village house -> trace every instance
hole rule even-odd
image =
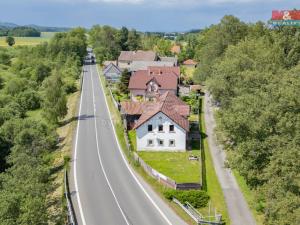
[[[137,150],[140,151],[186,151],[186,141],[189,128],[189,123],[187,118],[190,112],[189,106],[181,100],[172,92],[169,91],[158,97],[152,102],[135,102],[129,101],[121,103],[121,114],[124,119],[128,129],[136,129],[136,134]]]
[[[181,50],[181,49],[180,45],[174,45],[171,47],[171,51],[172,53],[177,55],[180,54]]]
[[[130,72],[135,72],[141,70],[147,70],[148,67],[174,67],[174,63],[169,61],[170,62],[166,61],[134,61],[130,64],[129,69]]]
[[[150,66],[147,68],[151,75],[152,74],[160,74],[173,73],[177,75],[177,77],[180,77],[180,67],[170,66],[162,66],[164,67],[156,66]]]
[[[116,64],[111,63],[103,69],[103,74],[108,81],[114,82],[118,82],[120,79],[122,72],[118,66],[114,65]]]
[[[167,92],[171,92],[175,95],[177,95],[178,83],[178,74],[173,72],[165,71],[162,70],[157,73],[156,70],[151,70],[142,70],[134,72],[130,78],[129,85],[128,90],[129,88],[131,100],[135,101],[146,100],[150,100]]]
[[[112,63],[112,64],[117,65],[117,61],[105,61],[102,63],[103,67],[104,68],[105,68]]]
[[[132,62],[137,61],[157,61],[158,57],[156,53],[153,51],[147,51],[140,50],[136,51],[121,51],[120,55],[118,58],[117,65],[122,69],[126,69],[130,70],[130,66]]]
[[[140,50],[136,51],[121,51],[120,55],[118,58],[117,63],[116,65],[122,70],[126,69],[131,72],[134,72],[140,70],[145,70],[150,66],[176,66],[178,65],[178,61],[177,57],[160,57],[153,51],[147,51]]]
[[[173,57],[165,56],[164,57],[160,56],[158,60],[162,62],[165,62],[172,63],[172,66],[178,66],[178,60],[177,56]]]
[[[196,68],[197,64],[197,62],[192,59],[187,59],[189,60],[185,60],[183,63],[183,65],[187,67]]]

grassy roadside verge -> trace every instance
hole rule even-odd
[[[205,168],[202,168],[202,171],[204,171],[205,181],[205,185],[208,193],[211,199],[211,206],[217,209],[218,212],[222,214],[222,218],[226,223],[226,225],[230,224],[229,216],[228,215],[227,208],[224,196],[214,168],[213,163],[210,152],[207,138],[206,133],[205,121],[204,114],[204,102],[202,98],[201,100],[201,106],[200,129],[201,136],[202,150],[202,158],[205,162]]]
[[[61,125],[56,130],[58,134],[60,139],[59,148],[57,151],[53,152],[52,159],[53,157],[53,168],[56,172],[52,174],[52,178],[54,187],[53,191],[49,194],[49,201],[53,201],[54,205],[50,209],[51,215],[56,215],[60,213],[65,216],[65,212],[63,206],[62,201],[65,201],[64,196],[64,168],[68,169],[68,162],[71,157],[72,148],[74,131],[75,131],[77,123],[76,117],[78,100],[80,95],[80,91],[78,91],[68,96],[68,100],[67,104],[68,108],[68,112],[65,118],[61,121]],[[57,208],[58,209],[62,210],[57,212]]]
[[[172,202],[171,202],[164,198],[163,193],[166,189],[165,187],[164,187],[153,178],[146,174],[144,170],[141,167],[134,163],[131,153],[127,150],[126,142],[124,137],[123,130],[122,122],[120,119],[120,114],[118,110],[114,107],[111,97],[107,88],[105,78],[102,76],[100,76],[103,86],[105,95],[108,105],[110,112],[115,128],[117,137],[119,141],[120,145],[128,160],[131,165],[134,169],[152,188],[161,198],[164,201],[187,223],[191,225],[197,224],[179,207],[179,206]]]
[[[64,169],[68,166],[67,162],[71,155],[73,142],[73,135],[76,128],[77,122],[76,120],[77,106],[80,94],[80,91],[75,92],[75,93],[68,95],[67,108],[68,106],[68,112],[66,116],[60,123],[59,127],[57,127],[56,131],[59,136],[60,141],[56,150],[52,152],[49,156],[51,167],[50,169],[51,171],[50,181],[51,187],[50,191],[47,197],[48,211],[50,218],[51,224],[63,224],[66,217],[65,207],[64,188]],[[42,115],[42,110],[40,109],[38,110],[27,112],[27,116],[35,120],[44,122]]]

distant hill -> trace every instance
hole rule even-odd
[[[13,23],[5,22],[0,22],[0,27],[5,28],[13,28],[18,27],[18,25]]]
[[[55,27],[41,26],[33,24],[25,25],[18,25],[13,23],[7,22],[0,22],[0,28],[3,29],[10,29],[18,27],[30,27],[35,29],[41,32],[64,32],[69,30],[72,28],[62,27]]]
[[[64,27],[52,27],[42,26],[31,24],[29,25],[25,25],[33,28],[34,28],[40,31],[41,32],[65,32],[70,30],[72,28]]]

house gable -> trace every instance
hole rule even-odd
[[[110,64],[104,69],[103,73],[104,75],[109,74],[121,74],[121,70],[115,65],[111,63],[112,64]]]
[[[186,130],[184,129],[162,112],[159,112],[154,115],[148,120],[136,129],[137,144],[137,148],[140,152],[142,150],[155,151],[186,151]],[[148,125],[151,125],[153,131],[148,131]],[[153,144],[149,146],[149,139]],[[169,127],[172,126],[173,130],[171,132]],[[162,128],[162,131],[159,130],[159,127]],[[173,145],[170,144],[173,143]]]

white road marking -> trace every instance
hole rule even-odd
[[[125,215],[125,214],[122,209],[114,192],[111,185],[106,173],[106,172],[103,165],[100,153],[99,146],[98,135],[97,122],[97,118],[95,114],[95,119],[94,119],[96,139],[97,151],[100,165],[106,180],[109,187],[111,191],[117,205],[121,212],[122,216],[123,216],[125,221],[127,225],[130,225]],[[92,86],[93,98],[94,108],[94,112],[96,112],[96,107],[95,96],[94,89],[93,74],[91,69],[91,76]]]
[[[125,164],[136,182],[141,189],[145,194],[150,201],[169,225],[173,225],[172,224],[167,217],[162,211],[159,207],[154,201],[145,189],[136,176],[132,170],[126,159],[119,143],[118,139],[116,135],[115,127],[114,127],[110,113],[109,114],[110,121],[114,132],[114,136],[118,146],[118,149],[120,153]],[[102,82],[100,78],[100,73],[99,73],[97,64],[96,63],[97,75],[99,76],[97,76],[100,82],[103,95],[105,100],[107,111],[110,112],[104,91]]]
[[[81,202],[79,192],[77,177],[77,163],[78,141],[79,132],[80,120],[81,110],[82,106],[83,92],[81,91],[80,105],[79,109],[78,118],[77,129],[76,133],[75,150],[74,168],[74,175],[75,187],[77,199],[79,209],[81,218],[83,225],[86,225],[85,217],[84,216]],[[83,90],[84,83],[84,79],[82,79],[82,88]],[[82,75],[83,77],[84,73],[84,71]]]

